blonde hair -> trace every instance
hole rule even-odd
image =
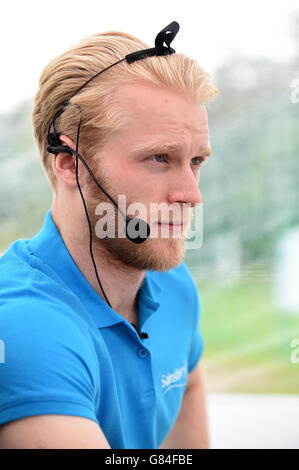
[[[208,102],[219,92],[210,82],[210,75],[199,66],[196,60],[188,57],[181,53],[175,53],[167,56],[156,56],[139,60],[131,64],[125,60],[107,70],[94,79],[76,95],[71,100],[65,111],[55,122],[56,131],[65,134],[75,142],[79,120],[83,117],[80,134],[80,149],[84,151],[84,157],[87,162],[92,163],[93,155],[101,150],[112,131],[122,128],[126,120],[126,116],[122,114],[115,100],[114,90],[123,83],[133,83],[140,82],[155,86],[169,88],[180,91],[192,97],[197,102]],[[107,31],[92,35],[76,43],[66,51],[51,61],[42,72],[39,82],[39,88],[35,96],[32,118],[34,136],[38,146],[43,166],[48,177],[53,190],[56,190],[56,178],[52,169],[51,155],[46,151],[48,128],[53,118],[64,102],[68,98],[86,81],[100,71],[132,52],[152,47],[127,33],[115,31]]]

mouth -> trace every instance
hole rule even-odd
[[[167,229],[170,232],[177,232],[181,233],[184,231],[188,224],[181,223],[157,222],[158,226],[160,226],[162,230],[163,228]]]
[[[155,222],[159,225],[172,226],[184,227],[189,225],[189,221],[187,224],[187,222],[183,223],[179,222],[180,223],[166,222],[162,222],[158,221],[160,222]]]
[[[182,226],[183,228],[184,224],[178,223],[172,223],[158,222],[158,225],[173,226]]]

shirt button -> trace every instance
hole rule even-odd
[[[144,358],[147,357],[148,353],[149,352],[145,349],[142,348],[138,350],[138,353],[137,353],[140,358]]]

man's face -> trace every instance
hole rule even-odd
[[[165,89],[159,89],[146,84],[125,84],[117,90],[117,98],[119,105],[126,114],[127,121],[122,130],[112,134],[104,148],[97,157],[99,164],[95,171],[95,176],[106,191],[118,202],[118,195],[126,196],[126,209],[133,203],[142,203],[147,214],[136,213],[127,215],[143,218],[149,224],[152,232],[158,234],[154,237],[149,236],[144,243],[138,245],[125,238],[117,237],[118,217],[122,218],[114,207],[115,238],[95,238],[94,244],[95,250],[107,250],[112,258],[136,269],[166,271],[175,267],[183,260],[186,234],[192,220],[193,207],[202,200],[198,187],[199,170],[205,157],[210,153],[207,114],[204,104],[198,105],[178,92]],[[90,217],[94,233],[96,223],[101,217],[95,214],[95,207],[102,202],[112,204],[109,200],[90,178],[86,193]],[[177,226],[172,229],[162,222],[184,223],[184,228]],[[163,210],[155,213],[153,203],[162,204]],[[174,213],[165,209],[176,205]],[[161,234],[169,231],[169,236]],[[170,143],[173,148],[166,148]]]

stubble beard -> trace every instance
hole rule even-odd
[[[102,260],[104,265],[109,265],[113,264],[118,269],[126,270],[130,268],[137,270],[167,271],[176,267],[183,261],[185,248],[185,237],[173,238],[171,234],[169,238],[160,238],[160,231],[157,239],[150,236],[141,244],[136,244],[125,237],[118,237],[118,231],[119,219],[121,224],[121,230],[123,230],[124,222],[122,215],[118,215],[118,211],[114,205],[115,235],[114,237],[99,238],[95,232],[96,223],[100,220],[100,216],[96,215],[95,211],[98,204],[102,202],[108,202],[112,204],[104,193],[96,186],[95,182],[91,180],[85,187],[85,200],[92,229],[92,234],[93,242],[92,247],[94,255],[98,260]],[[94,173],[98,181],[113,199],[118,203],[118,195],[105,176]],[[126,196],[126,203],[128,207],[131,202]],[[86,220],[85,212],[83,216]]]

